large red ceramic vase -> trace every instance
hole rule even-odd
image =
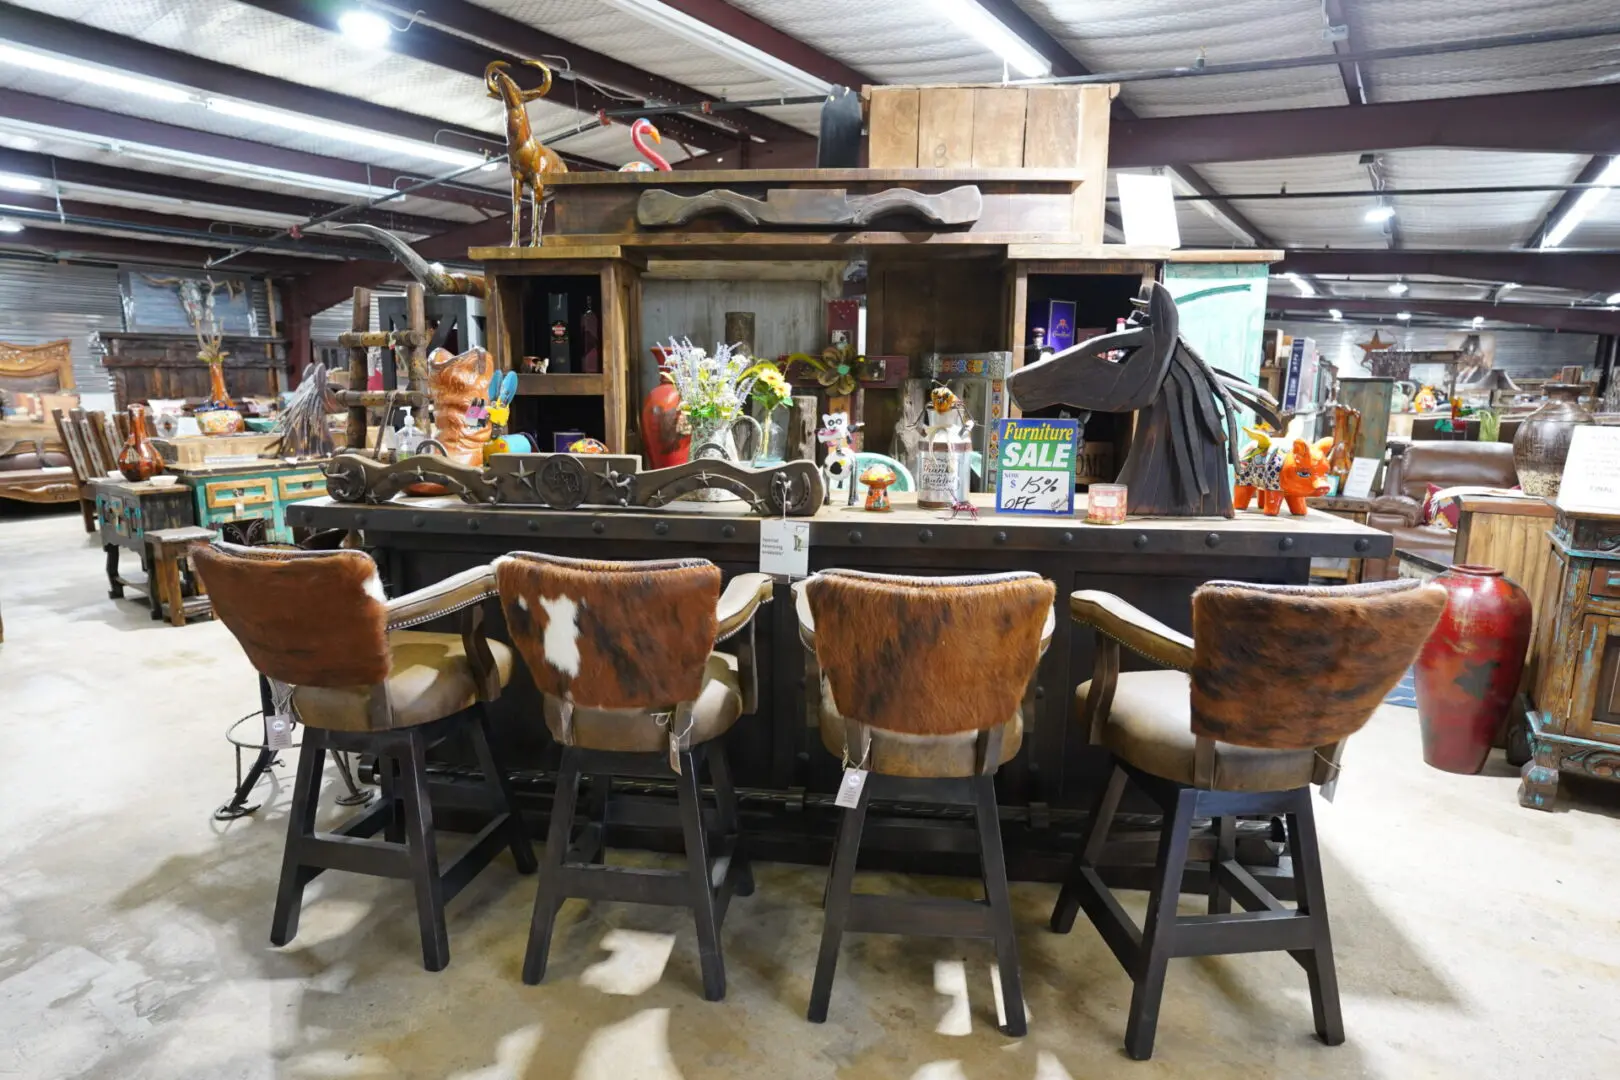
[[[1532,626],[1532,607],[1526,592],[1494,567],[1455,564],[1434,580],[1450,594],[1441,619],[1418,656],[1415,681],[1425,763],[1448,772],[1475,774],[1483,767],[1520,681]]]
[[[691,438],[690,432],[682,434],[679,426],[681,398],[677,388],[668,382],[662,382],[647,395],[640,413],[640,433],[649,468],[657,469],[688,463]]]

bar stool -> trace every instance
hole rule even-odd
[[[1054,584],[1028,572],[965,577],[905,577],[828,569],[795,587],[801,638],[820,666],[820,731],[825,748],[850,765],[867,772],[852,808],[845,809],[826,887],[823,935],[808,1010],[811,1022],[826,1021],[842,935],[845,931],[978,938],[994,941],[1009,1036],[1027,1033],[1019,966],[993,780],[996,769],[1017,754],[1023,737],[1021,703],[1053,629]],[[985,889],[984,900],[914,899],[852,892],[864,822],[873,799],[973,806]]]
[[[545,976],[556,915],[563,900],[572,897],[689,907],[694,911],[705,998],[723,1000],[726,984],[719,932],[732,896],[752,893],[752,876],[741,845],[736,799],[721,738],[741,716],[756,711],[758,691],[752,619],[772,594],[772,578],[756,573],[737,575],[722,593],[720,569],[706,560],[602,562],[519,552],[496,559],[493,571],[512,640],[544,697],[544,722],[563,750],[523,969],[523,982],[534,986]],[[674,778],[687,862],[686,870],[635,870],[604,865],[611,777]],[[706,763],[714,786],[720,837],[712,847],[704,819],[697,770]],[[594,776],[594,818],[575,840],[573,827],[581,772]],[[717,644],[735,636],[739,641],[735,656],[713,650]]]
[[[1208,583],[1192,599],[1193,637],[1181,634],[1108,593],[1084,591],[1071,595],[1072,617],[1097,631],[1094,679],[1079,685],[1076,701],[1091,742],[1109,748],[1116,766],[1094,809],[1089,831],[1051,916],[1051,929],[1066,934],[1082,906],[1135,984],[1124,1040],[1128,1055],[1141,1061],[1152,1054],[1166,969],[1170,957],[1285,950],[1306,970],[1317,1034],[1328,1046],[1343,1043],[1344,1036],[1310,785],[1335,778],[1343,742],[1361,728],[1407,669],[1438,619],[1447,598],[1442,587],[1405,580],[1332,588]],[[1165,813],[1144,927],[1136,927],[1095,869],[1127,781],[1149,796]],[[1287,908],[1234,858],[1236,816],[1245,814],[1285,816],[1298,905]],[[1208,915],[1178,917],[1177,906],[1194,818],[1213,818],[1216,848],[1211,864]],[[1170,670],[1119,673],[1121,645]],[[1233,899],[1246,910],[1232,914]]]
[[[483,635],[481,602],[495,592],[490,567],[480,566],[393,601],[386,600],[374,563],[355,550],[315,551],[241,547],[218,541],[191,549],[191,559],[205,581],[217,616],[235,636],[258,672],[291,688],[290,708],[304,727],[271,934],[272,944],[283,946],[296,935],[304,887],[326,868],[410,880],[414,885],[425,968],[440,971],[450,961],[444,907],[504,847],[510,848],[520,873],[533,873],[537,865],[513,800],[510,784],[493,751],[484,703],[496,699],[511,675],[512,651]],[[427,747],[462,730],[470,736],[485,778],[492,818],[466,851],[441,872],[435,844],[425,762]],[[384,797],[323,838],[314,832],[321,776],[327,749],[377,755]],[[455,612],[463,613],[460,634],[406,629]],[[368,839],[383,830],[385,840]]]

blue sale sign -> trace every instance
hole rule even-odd
[[[1004,419],[998,423],[1000,448],[996,507],[999,512],[1062,515],[1073,515],[1077,447],[1081,424],[1076,420],[1032,419]]]

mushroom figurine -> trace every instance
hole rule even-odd
[[[887,512],[892,510],[887,493],[888,487],[897,481],[897,476],[893,468],[881,463],[874,463],[860,474],[858,481],[868,487],[864,510],[876,512]]]

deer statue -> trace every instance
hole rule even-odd
[[[541,86],[533,90],[521,90],[505,69],[509,66],[505,61],[493,61],[486,66],[485,81],[489,96],[503,102],[506,116],[508,162],[512,181],[512,247],[520,246],[520,221],[525,185],[530,192],[531,246],[540,245],[545,193],[544,175],[567,172],[566,165],[557,154],[534,137],[525,104],[549,93],[553,79],[551,70],[543,63],[531,60],[526,63],[541,70],[544,76]]]

